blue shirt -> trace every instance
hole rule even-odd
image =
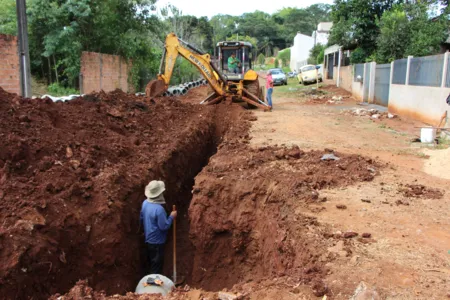
[[[144,200],[141,211],[140,216],[140,220],[143,225],[144,229],[145,237],[145,243],[152,244],[164,244],[166,241],[168,231],[173,221],[173,217],[171,216],[167,217],[167,215],[162,205],[154,203]]]

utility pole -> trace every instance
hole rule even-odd
[[[28,37],[27,27],[26,4],[26,0],[16,0],[17,19],[18,27],[18,48],[20,71],[20,78],[21,96],[27,98],[31,97],[31,87],[30,64],[29,54]]]

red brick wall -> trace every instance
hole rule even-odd
[[[20,76],[19,69],[20,71],[19,62],[18,52],[17,45],[17,37],[9,35],[0,34],[0,87],[7,91],[11,93],[15,93],[20,94]]]
[[[81,59],[82,91],[85,94],[93,92],[103,90],[106,92],[112,91],[118,88],[126,92],[133,92],[134,90],[130,82],[129,73],[131,66],[131,61],[127,62],[124,58],[115,55],[111,55],[92,52],[83,52]]]

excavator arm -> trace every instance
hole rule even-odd
[[[225,94],[226,80],[211,62],[210,55],[179,39],[173,32],[166,36],[165,45],[158,75],[158,79],[150,81],[146,88],[146,96],[151,97],[155,97],[161,95],[168,89],[170,80],[173,73],[174,66],[178,55],[180,55],[193,64],[201,73],[208,82],[215,92],[216,95],[212,95],[212,98],[217,97],[222,98]]]

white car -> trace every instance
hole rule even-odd
[[[318,70],[318,66],[312,65],[307,65],[302,67],[301,67],[300,71],[298,75],[299,84],[303,84],[312,83],[317,81],[322,82],[322,75]]]

